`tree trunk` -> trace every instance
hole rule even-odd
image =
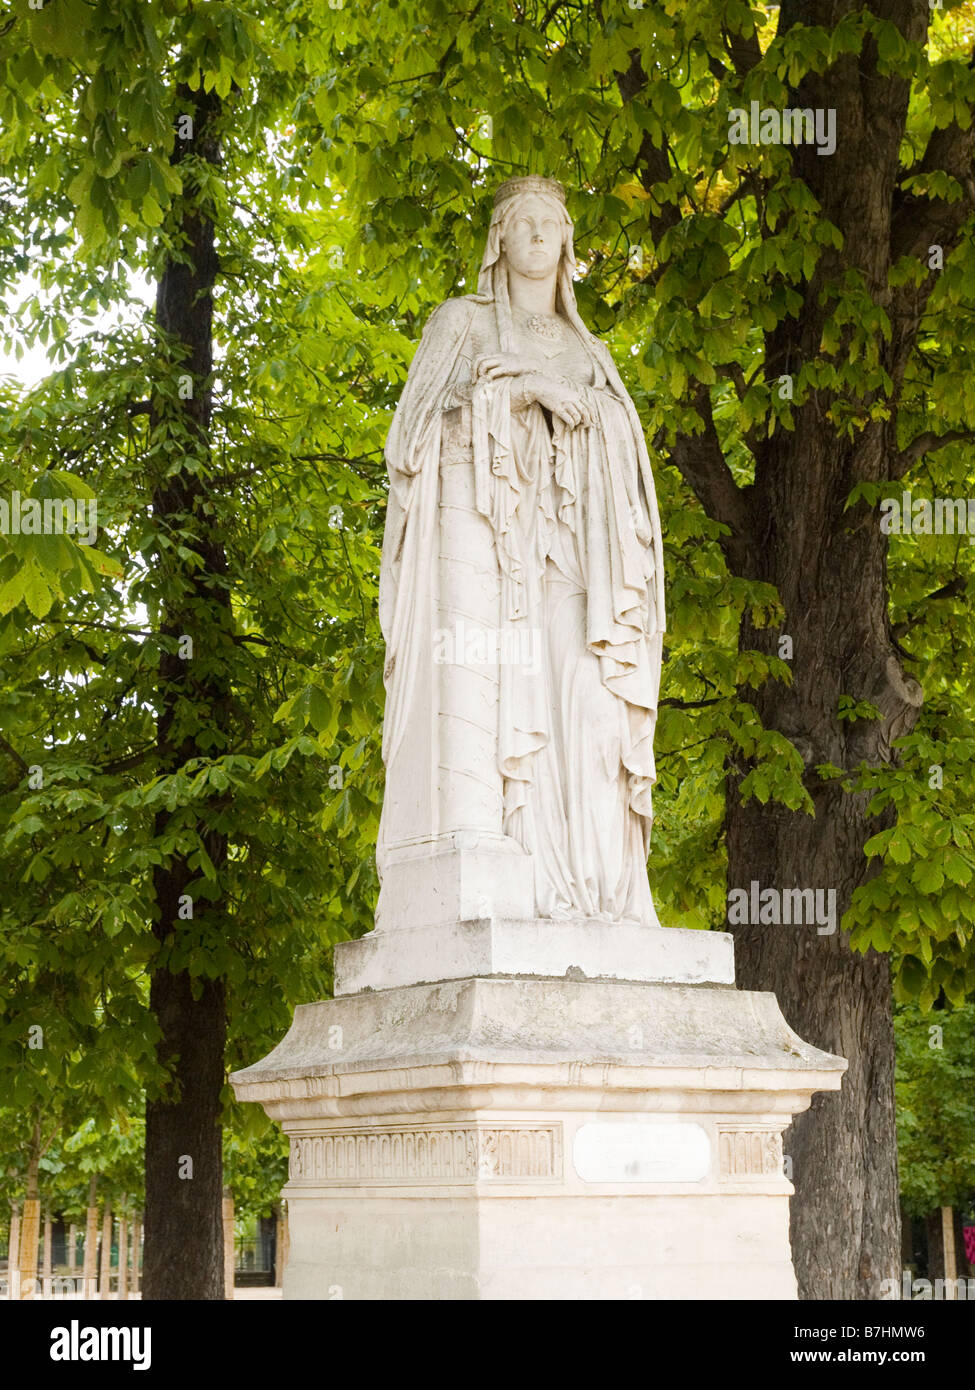
[[[40,1199],[28,1197],[24,1203],[20,1234],[19,1275],[20,1299],[33,1299],[37,1292],[38,1246],[40,1234]]]
[[[103,1213],[101,1245],[99,1295],[100,1299],[105,1300],[110,1298],[111,1290],[111,1258],[113,1234],[113,1218],[111,1205],[106,1202]]]
[[[817,924],[766,926],[733,925],[738,983],[742,989],[774,990],[786,1020],[804,1040],[847,1059],[849,1067],[839,1094],[815,1096],[809,1110],[796,1118],[785,1138],[797,1197],[792,1202],[791,1235],[801,1298],[879,1299],[881,1281],[899,1278],[900,1241],[894,1095],[894,1045],[888,960],[878,953],[854,954],[841,933],[819,935]],[[862,801],[818,792],[815,822],[781,807],[736,804],[738,776],[729,777],[728,830],[729,884],[749,890],[753,880],[763,888],[836,890],[836,920],[848,904],[853,885],[867,871],[861,845],[879,826],[865,823]]]
[[[896,477],[896,436],[884,412],[903,380],[933,278],[896,301],[888,279],[900,233],[896,218],[899,159],[909,96],[906,78],[877,73],[875,49],[867,43],[862,54],[805,78],[788,104],[835,111],[836,128],[845,135],[828,161],[806,146],[793,150],[793,166],[845,240],[841,250],[827,249],[803,287],[803,309],[766,334],[765,363],[771,387],[825,353],[823,328],[844,277],[854,274],[896,325],[877,349],[894,391],[855,385],[845,397],[857,413],[857,426],[848,437],[828,418],[840,392],[810,388],[793,406],[793,425],[754,442],[755,480],[726,512],[735,532],[724,546],[734,572],[775,585],[786,613],[780,631],[756,630],[745,613],[740,646],[789,660],[792,685],[774,679],[739,693],[756,707],[764,726],[786,735],[800,752],[815,817],[776,802],[740,804],[739,787],[752,764],[743,756],[729,759],[727,809],[728,889],[809,889],[835,893],[835,923],[849,906],[853,891],[874,872],[862,851],[869,837],[893,823],[893,809],[874,819],[867,815],[868,793],[846,793],[816,770],[827,763],[853,776],[859,766],[880,767],[897,761],[891,744],[914,727],[922,697],[921,687],[902,670],[887,610],[886,537],[864,502],[845,509],[850,490],[859,482],[884,484]],[[773,920],[733,923],[740,986],[775,992],[787,1021],[804,1040],[849,1060],[840,1094],[819,1095],[786,1135],[797,1193],[792,1205],[793,1248],[801,1298],[877,1299],[882,1281],[900,1278],[900,1237],[893,1078],[894,1050],[889,961],[885,954],[852,952],[845,934],[820,932],[818,923],[775,925]],[[833,25],[851,6],[831,0],[782,0],[779,33],[799,24]],[[884,10],[910,40],[923,40],[928,7],[895,4]],[[842,695],[876,706],[880,718],[839,719]],[[847,337],[836,352],[836,361],[846,367]],[[916,216],[913,237],[925,237],[923,220]]]
[[[925,1219],[928,1254],[928,1278],[932,1283],[936,1280],[949,1281],[938,1296],[949,1301],[954,1301],[956,1296],[954,1281],[965,1277],[964,1245],[957,1245],[958,1219],[954,1208],[943,1206],[933,1209]]]
[[[901,1262],[903,1271],[915,1271],[915,1263],[914,1248],[915,1236],[914,1221],[901,1205]]]
[[[53,1271],[52,1250],[52,1218],[49,1208],[44,1215],[43,1236],[42,1292],[45,1297],[50,1297],[52,1290],[51,1284]]]
[[[957,1274],[959,1278],[971,1279],[973,1271],[967,1257],[964,1235],[964,1220],[961,1208],[953,1208],[954,1244]]]
[[[289,1231],[287,1203],[282,1199],[278,1204],[275,1249],[275,1286],[283,1288],[283,1279],[287,1261],[289,1245]]]
[[[20,1234],[19,1271],[20,1299],[33,1299],[36,1294],[40,1224],[39,1166],[41,1150],[40,1126],[36,1125],[34,1130],[27,1171],[25,1199]]]
[[[77,1225],[73,1222],[68,1225],[68,1231],[66,1257],[67,1268],[69,1277],[73,1278],[76,1272],[77,1262]]]
[[[20,1240],[21,1217],[19,1204],[13,1203],[11,1207],[11,1214],[8,1241],[7,1274],[8,1287],[7,1292],[8,1299],[18,1300],[20,1296],[19,1279]]]
[[[778,923],[774,914],[742,923],[728,917],[735,939],[738,984],[744,989],[773,990],[788,1022],[805,1041],[848,1059],[841,1093],[816,1096],[808,1112],[797,1117],[785,1140],[797,1193],[792,1205],[792,1238],[801,1298],[877,1299],[882,1281],[900,1278],[900,1233],[894,1098],[894,1042],[889,962],[884,954],[853,952],[838,925],[855,889],[874,872],[862,849],[870,836],[893,823],[893,812],[868,817],[869,794],[844,792],[838,781],[821,779],[815,769],[824,763],[845,769],[893,762],[892,741],[913,726],[921,698],[920,686],[904,676],[891,640],[885,589],[885,538],[874,524],[858,524],[856,511],[842,512],[856,472],[879,474],[880,443],[864,430],[856,459],[845,455],[842,443],[818,434],[812,419],[798,422],[795,434],[769,443],[777,465],[762,472],[755,512],[768,518],[761,555],[753,554],[754,576],[776,586],[786,614],[780,631],[756,629],[745,616],[740,646],[774,656],[791,651],[792,684],[771,680],[739,694],[755,706],[764,727],[785,734],[803,757],[805,786],[815,809],[814,817],[773,801],[740,803],[740,785],[752,764],[745,758],[730,759],[726,808],[729,890],[776,889],[782,918],[785,890],[813,890],[823,911],[814,918],[803,910],[801,926]],[[844,694],[869,702],[883,714],[880,719],[848,721],[836,717]]]
[[[123,1207],[119,1217],[118,1252],[118,1300],[127,1300],[129,1295],[128,1290],[128,1220],[125,1207]]]
[[[971,131],[935,130],[924,156],[929,168],[955,174],[965,193],[951,202],[921,198],[901,187],[900,153],[906,130],[911,82],[901,73],[880,72],[877,40],[870,36],[858,54],[842,54],[783,94],[783,106],[831,113],[840,137],[829,159],[809,144],[790,149],[791,174],[815,199],[817,215],[841,232],[842,246],[824,248],[805,278],[792,283],[801,300],[765,332],[761,365],[774,405],[790,399],[789,418],[743,432],[735,444],[754,466],[754,481],[741,486],[728,462],[709,387],[700,381],[688,390],[701,427],[676,436],[669,455],[711,519],[726,528],[720,541],[731,574],[775,586],[786,612],[779,634],[752,628],[746,608],[740,646],[789,660],[793,679],[740,688],[739,695],[758,709],[764,728],[784,734],[798,750],[816,819],[775,801],[740,803],[740,784],[754,765],[745,755],[729,757],[726,796],[728,888],[834,891],[836,918],[848,908],[853,891],[871,875],[863,844],[892,820],[868,817],[866,795],[846,794],[816,771],[827,764],[849,775],[896,761],[890,745],[916,722],[922,690],[902,671],[887,612],[886,539],[865,501],[845,509],[850,492],[860,483],[896,486],[917,454],[899,449],[896,412],[937,272],[892,287],[890,269],[907,254],[927,263],[932,242],[947,252],[960,244],[971,208]],[[776,925],[773,918],[734,921],[739,986],[775,992],[789,1022],[804,1040],[847,1057],[850,1065],[841,1093],[819,1096],[786,1136],[797,1194],[792,1203],[793,1251],[801,1298],[878,1298],[881,1282],[899,1275],[899,1220],[893,1084],[893,1033],[888,960],[885,955],[854,953],[839,932],[819,935],[816,925]],[[844,302],[836,325],[827,325],[850,284],[860,285],[890,320],[889,337],[876,329],[870,348],[884,374],[867,375]],[[778,40],[804,25],[830,30],[857,11],[857,0],[780,0]],[[911,42],[924,43],[930,6],[906,0],[884,0],[873,10]],[[665,144],[646,132],[634,167],[647,193],[674,177]],[[648,72],[638,50],[616,80],[625,103],[646,92]],[[647,215],[657,245],[681,221],[681,208],[669,201]],[[839,719],[841,695],[875,705],[880,718]],[[747,180],[765,236],[772,231],[763,204],[763,182]],[[757,42],[734,60],[740,74],[761,57]],[[748,387],[743,375],[735,385],[742,400]]]
[[[173,548],[157,552],[162,600],[161,632],[173,646],[188,637],[194,647],[160,652],[157,703],[157,740],[161,773],[173,773],[192,758],[225,752],[213,733],[227,728],[229,696],[226,659],[232,640],[225,554],[215,533],[206,475],[212,398],[212,291],[217,267],[212,219],[192,203],[201,201],[190,174],[181,216],[181,260],[167,260],[158,285],[155,316],[161,333],[177,340],[184,355],[174,371],[191,392],[180,391],[179,405],[155,399],[150,423],[166,463],[154,483],[152,507],[156,526],[181,533],[182,544],[195,552],[200,565],[179,560]],[[170,970],[164,962],[153,965],[149,1003],[161,1032],[157,1055],[173,1076],[172,1090],[147,1102],[144,1293],[146,1299],[223,1299],[224,1289],[221,1213],[222,1171],[221,1097],[226,1031],[225,985],[222,979],[191,978],[185,968]],[[189,886],[201,876],[184,855],[175,852],[154,873],[155,934],[164,952],[178,945],[181,925],[191,910],[198,933],[200,906],[218,924],[225,909],[221,901],[192,904]],[[220,160],[216,129],[221,104],[215,93],[195,93],[182,87],[179,111],[193,114],[193,133],[187,141],[177,138],[172,159],[176,165],[188,154],[214,165]],[[219,872],[226,858],[226,838],[201,819],[196,824],[212,863]],[[163,811],[156,816],[156,837],[188,822],[182,814]],[[181,443],[187,467],[173,468],[173,438]]]
[[[98,1232],[97,1179],[94,1175],[90,1180],[85,1232],[82,1277],[83,1298],[94,1299],[97,1295],[97,1254]]]
[[[742,647],[777,654],[778,636],[787,635],[793,644],[793,683],[766,682],[759,691],[744,690],[766,726],[786,734],[803,755],[815,817],[774,803],[740,802],[739,787],[749,765],[743,760],[729,767],[727,806],[728,884],[752,898],[752,885],[777,890],[814,890],[826,911],[798,926],[729,918],[735,941],[738,985],[746,989],[774,991],[787,1021],[805,1041],[848,1059],[841,1093],[816,1096],[808,1112],[797,1117],[785,1140],[797,1194],[792,1204],[792,1238],[801,1298],[877,1299],[882,1280],[899,1279],[900,1234],[894,1099],[894,1042],[889,965],[885,955],[853,952],[837,926],[854,890],[872,872],[862,846],[891,819],[867,817],[867,795],[851,794],[815,775],[819,763],[853,769],[863,760],[875,766],[892,759],[891,740],[906,731],[916,714],[920,688],[902,677],[887,628],[882,540],[875,527],[851,527],[844,535],[835,516],[826,521],[809,518],[810,554],[797,554],[795,536],[770,537],[764,576],[778,588],[787,615],[780,635],[742,625]],[[801,513],[800,489],[816,489],[831,473],[821,452],[786,468],[767,478],[768,515],[789,518]],[[880,721],[840,722],[835,716],[843,693],[871,702],[885,713]],[[833,507],[840,511],[847,481],[833,486]]]
[[[224,1277],[225,1299],[230,1300],[234,1299],[235,1269],[235,1222],[233,1191],[229,1187],[224,1189],[223,1200],[224,1265]]]
[[[133,1218],[131,1238],[132,1247],[131,1258],[131,1287],[133,1295],[139,1293],[141,1284],[141,1246],[142,1232],[141,1213],[136,1211]]]

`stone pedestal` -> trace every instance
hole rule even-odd
[[[543,923],[488,919],[439,927],[435,938],[421,930],[378,931],[337,949],[337,998],[297,1008],[291,1031],[267,1059],[231,1077],[239,1099],[259,1101],[292,1139],[288,1201],[291,1246],[283,1296],[316,1299],[776,1299],[796,1297],[788,1234],[789,1184],[782,1171],[782,1132],[818,1090],[838,1088],[846,1062],[806,1045],[785,1023],[773,995],[734,989],[730,937],[593,923]]]

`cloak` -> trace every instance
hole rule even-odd
[[[475,509],[491,526],[501,586],[501,615],[504,626],[545,630],[547,573],[585,600],[585,645],[598,662],[601,685],[619,701],[623,727],[619,755],[629,812],[640,820],[643,898],[634,910],[645,920],[652,917],[645,863],[652,817],[653,747],[665,623],[662,537],[651,467],[639,417],[606,346],[584,327],[575,304],[570,255],[563,254],[558,274],[557,307],[581,341],[592,365],[592,385],[584,387],[594,425],[571,430],[556,418],[550,427],[539,405],[518,412],[511,407],[512,377],[475,380],[472,342],[492,334],[498,350],[511,351],[511,318],[499,232],[493,223],[477,293],[446,301],[429,317],[413,360],[386,443],[389,490],[379,594],[380,621],[387,648],[383,755],[388,781],[376,861],[381,873],[390,848],[403,842],[404,823],[416,840],[437,836],[438,756],[435,731],[438,703],[433,646],[441,600],[438,590],[442,453],[459,409],[467,421]],[[552,748],[552,676],[548,685],[516,665],[501,665],[497,673],[500,690],[496,769],[503,787],[503,832],[534,853],[531,801],[543,754],[563,800],[584,795],[593,770],[582,765],[564,777],[551,758],[571,761],[580,736]],[[402,808],[404,787],[416,799],[391,835],[387,809],[394,780]],[[567,864],[560,867],[564,880],[577,882],[587,871]],[[574,830],[561,816],[562,825],[546,837],[572,839]],[[590,886],[580,890],[584,903],[600,895]]]

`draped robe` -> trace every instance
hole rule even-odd
[[[583,328],[563,274],[558,305],[589,369],[580,381],[594,424],[571,429],[536,405],[515,409],[515,379],[476,380],[476,358],[506,347],[496,298],[484,293],[447,301],[433,313],[423,333],[386,444],[390,483],[380,589],[380,619],[387,645],[387,702],[383,744],[387,781],[377,858],[379,873],[402,846],[472,831],[512,842],[534,858],[536,916],[634,920],[657,926],[646,870],[655,771],[653,748],[664,626],[662,540],[652,476],[639,418],[605,346]],[[437,671],[436,636],[452,600],[453,576],[469,549],[486,583],[495,582],[497,620],[517,652],[538,648],[538,661],[495,659],[490,678],[489,716],[469,718],[477,766],[458,767],[443,750],[444,707],[455,724],[468,716]],[[473,809],[449,807],[451,779],[474,786]]]

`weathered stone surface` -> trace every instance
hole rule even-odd
[[[436,841],[428,841],[401,852],[384,866],[382,887],[376,914],[376,929],[385,933],[491,918],[530,918],[534,910],[533,859],[509,838],[455,835]]]
[[[292,1139],[288,1200],[292,1240],[284,1296],[303,1298],[559,1299],[795,1297],[788,1239],[788,1183],[781,1169],[781,1132],[818,1090],[837,1088],[845,1063],[805,1044],[788,1028],[771,994],[748,994],[727,986],[653,984],[618,980],[467,979],[363,993],[298,1008],[289,1035],[265,1060],[231,1077],[239,1099],[259,1101]]]
[[[772,994],[742,992],[729,987],[685,986],[608,981],[470,979],[359,994],[297,1007],[291,1031],[263,1061],[233,1075],[239,1098],[259,1100],[276,1118],[276,1085],[288,1082],[280,1097],[318,1092],[336,1097],[387,1090],[405,1061],[413,1071],[430,1068],[425,1079],[436,1089],[444,1077],[451,1084],[496,1085],[502,1076],[517,1086],[520,1066],[533,1068],[528,1078],[533,1086],[544,1072],[546,1083],[585,1087],[588,1072],[605,1073],[606,1088],[644,1089],[650,1070],[675,1076],[680,1087],[731,1090],[763,1088],[813,1090],[833,1082],[845,1063],[804,1043],[787,1025]],[[427,1090],[411,1083],[417,1102]]]
[[[485,918],[416,928],[375,931],[358,940],[335,947],[335,992],[338,997],[366,990],[473,977],[526,976],[632,980],[645,982],[734,984],[733,942],[730,934],[679,929],[652,929],[636,923],[608,923],[596,920],[559,921]]]

